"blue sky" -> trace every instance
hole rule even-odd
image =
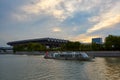
[[[98,37],[102,37],[103,39],[110,34],[115,35],[120,35],[120,0],[0,0],[0,46],[7,46],[6,43],[10,41],[22,40],[29,39],[39,38],[48,37],[64,39],[75,41],[86,42],[91,42],[91,38]]]

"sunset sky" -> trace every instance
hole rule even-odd
[[[2,46],[6,46],[6,43],[10,41],[22,40],[29,39],[42,38],[49,37],[54,38],[65,39],[74,41],[87,42],[91,42],[91,38],[98,37],[102,37],[103,39],[110,34],[113,35],[120,35],[120,0],[0,0],[0,47]]]

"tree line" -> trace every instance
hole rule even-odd
[[[117,50],[115,51],[120,50],[120,36],[109,35],[105,38],[105,42],[102,44],[100,44],[93,42],[89,44],[85,44],[78,42],[68,42],[68,43],[64,45],[63,50],[72,50],[85,51],[106,51],[104,50],[109,51],[107,50],[111,51],[112,49],[112,51]]]
[[[96,51],[111,50],[120,50],[120,36],[108,35],[110,36],[108,36],[105,38],[105,42],[102,44],[92,43],[88,44],[84,44],[76,41],[77,42],[72,42],[70,41],[65,44],[62,44],[61,47],[55,48],[46,48],[46,46],[39,43],[30,43],[17,45],[13,47],[14,52],[17,51],[50,51],[48,50],[53,51],[59,51],[57,50],[62,51]]]
[[[14,52],[19,51],[31,51],[29,52],[34,51],[41,51],[46,50],[46,47],[43,45],[39,43],[28,43],[24,44],[21,44],[13,46],[13,50]]]

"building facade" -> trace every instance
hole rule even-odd
[[[92,43],[100,44],[104,43],[102,41],[102,38],[92,38]]]

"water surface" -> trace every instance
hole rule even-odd
[[[44,59],[43,56],[36,56],[18,55],[0,55],[0,80],[120,80],[120,58],[95,58],[95,60],[93,61],[86,61],[68,60],[60,60],[48,59]]]

